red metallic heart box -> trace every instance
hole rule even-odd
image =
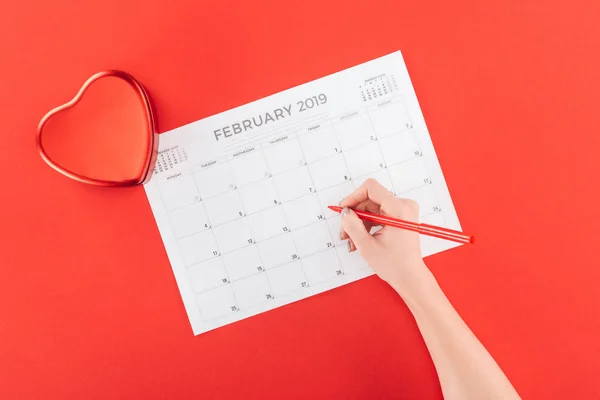
[[[87,80],[73,99],[66,103],[53,109],[43,117],[38,127],[37,140],[37,147],[44,161],[57,171],[73,179],[86,183],[103,186],[131,186],[144,183],[150,178],[157,152],[158,136],[150,99],[143,86],[130,75],[121,71],[111,70],[97,73]]]

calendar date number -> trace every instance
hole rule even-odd
[[[304,100],[298,101],[297,104],[299,108],[299,112],[303,112],[327,103],[327,97],[324,93],[318,94],[320,95],[310,97]]]

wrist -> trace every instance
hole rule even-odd
[[[414,267],[410,268],[410,275],[404,274],[404,279],[396,279],[392,282],[389,283],[405,302],[409,308],[413,309],[427,300],[436,289],[440,288],[434,276],[421,259]]]

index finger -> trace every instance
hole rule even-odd
[[[380,205],[387,199],[394,198],[393,194],[378,182],[370,177],[354,192],[347,197],[340,203],[340,207],[347,207],[352,208],[365,201],[370,200]]]

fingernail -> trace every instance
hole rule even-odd
[[[351,243],[351,242],[349,239],[347,242],[347,251],[350,252],[351,252],[351,246],[352,248]]]
[[[344,218],[349,212],[349,208],[347,207],[345,207],[341,212],[341,218]]]

